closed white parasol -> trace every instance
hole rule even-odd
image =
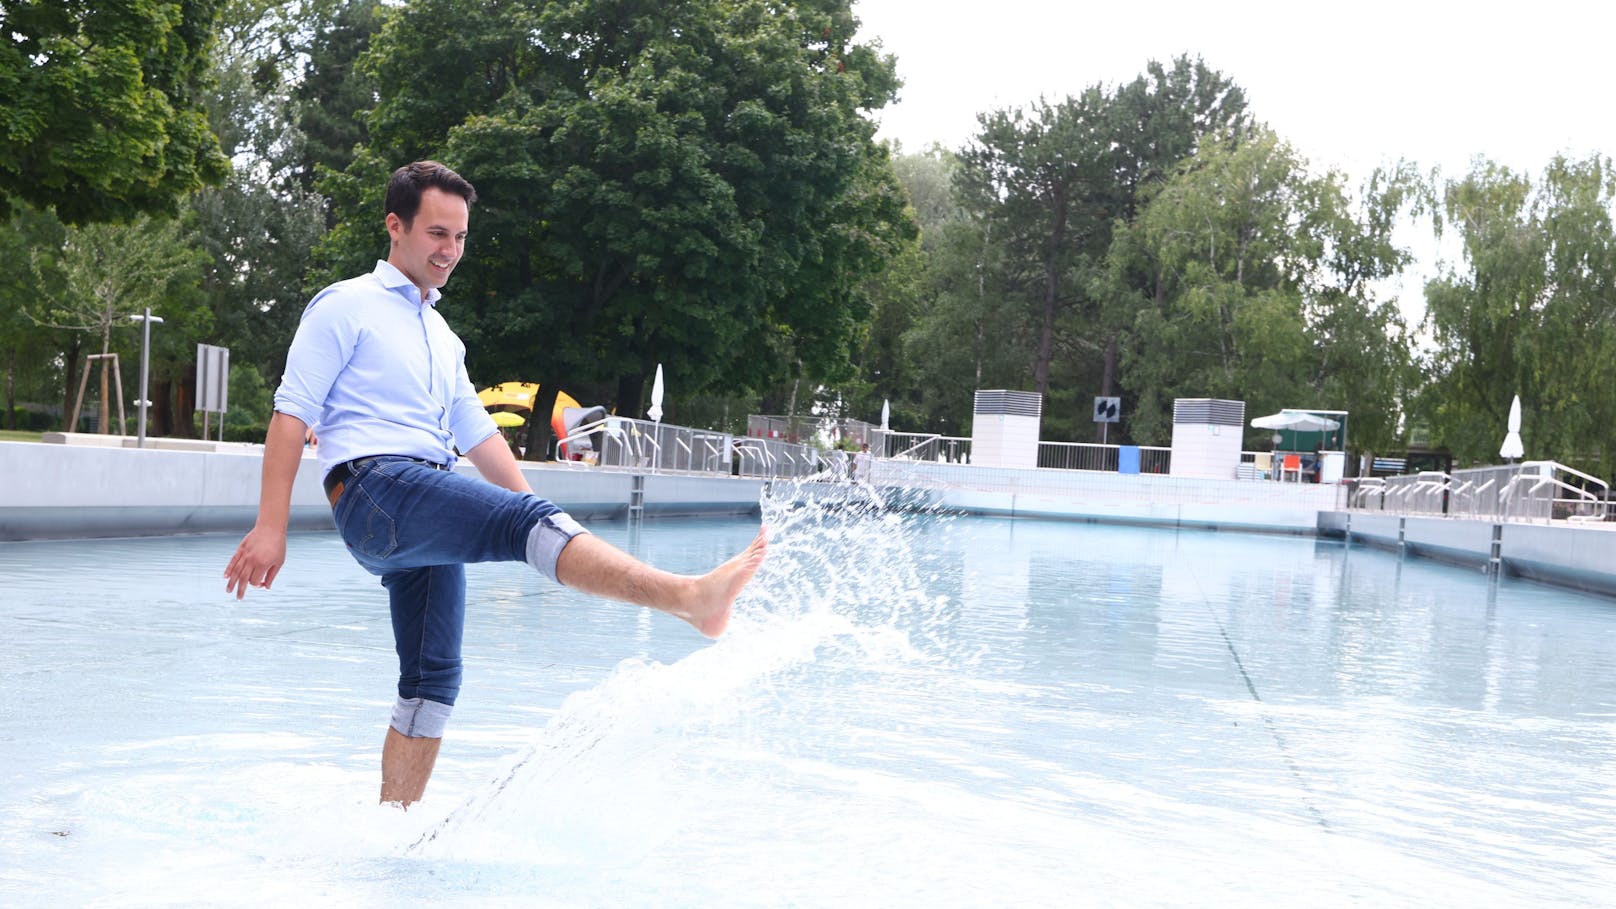
[[[647,414],[653,421],[659,423],[663,415],[662,403],[664,395],[664,383],[662,366],[659,362],[657,366],[651,393],[651,402]]]
[[[1506,435],[1500,449],[1500,456],[1511,461],[1524,456],[1524,446],[1520,436],[1521,418],[1521,401],[1517,394],[1513,399],[1508,418]]]

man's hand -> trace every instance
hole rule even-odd
[[[240,543],[224,573],[227,580],[227,593],[234,592],[238,599],[243,598],[248,586],[270,588],[286,558],[286,534],[282,531],[267,530],[256,526]]]
[[[308,427],[299,419],[278,411],[273,414],[266,436],[258,516],[253,528],[241,542],[224,573],[227,580],[227,590],[241,599],[249,586],[269,588],[284,562],[286,553],[286,534],[289,522],[291,492],[299,466]]]

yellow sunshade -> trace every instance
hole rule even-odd
[[[507,411],[501,411],[490,414],[497,426],[504,428],[508,428],[520,426],[526,424],[526,419],[515,413]]]
[[[479,400],[485,407],[490,409],[498,407],[525,410],[531,410],[540,385],[536,383],[524,383],[511,381],[480,390],[478,396]]]

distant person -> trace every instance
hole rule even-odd
[[[227,590],[242,598],[248,587],[270,588],[285,560],[291,489],[305,438],[318,426],[324,485],[341,535],[353,557],[387,589],[400,668],[396,699],[383,746],[381,801],[407,807],[422,797],[461,684],[466,562],[523,560],[551,579],[580,590],[669,612],[711,638],[726,630],[735,600],[764,560],[766,544],[762,530],[743,552],[703,576],[682,576],[649,567],[590,534],[560,508],[534,494],[504,438],[478,399],[464,366],[464,347],[434,306],[465,247],[474,188],[441,163],[422,161],[397,169],[389,181],[384,204],[390,254],[368,274],[330,285],[308,304],[290,348],[266,438],[257,523],[238,546],[225,571]],[[478,469],[481,479],[453,472],[457,447]]]
[[[854,458],[853,473],[854,482],[869,483],[872,460],[869,443],[865,442],[861,446],[860,450]]]

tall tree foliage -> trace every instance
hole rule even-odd
[[[8,0],[0,8],[0,129],[6,153],[0,156],[0,200],[17,198],[37,207],[53,206],[65,222],[122,220],[143,212],[173,212],[185,194],[223,179],[229,168],[202,110],[202,95],[208,72],[215,17],[223,0],[133,0],[121,3],[98,3],[91,0]]]
[[[930,265],[914,324],[904,334],[905,346],[918,374],[918,407],[928,422],[921,424],[947,434],[969,434],[977,388],[1021,388],[1028,369],[1016,294],[1006,281],[1005,248],[992,240],[991,227],[972,217],[944,223],[928,253]]]
[[[981,116],[981,133],[961,153],[960,189],[969,207],[984,216],[996,241],[1005,247],[1006,282],[1015,287],[1026,308],[1024,328],[1033,347],[1030,366],[1032,390],[1042,394],[1049,392],[1051,364],[1056,355],[1056,329],[1067,312],[1091,302],[1085,288],[1086,278],[1106,249],[1112,217],[1118,206],[1112,136],[1105,126],[1107,98],[1101,87],[1092,87],[1080,95],[1053,103],[1039,102],[1030,110],[1002,110]]]
[[[1136,404],[1130,428],[1134,437],[1159,443],[1169,436],[1173,398],[1216,397],[1244,400],[1253,412],[1262,413],[1288,406],[1351,411],[1355,442],[1373,447],[1389,442],[1395,432],[1408,373],[1407,338],[1395,306],[1378,298],[1375,283],[1406,265],[1407,253],[1390,242],[1395,213],[1410,199],[1406,173],[1372,182],[1363,203],[1353,203],[1339,174],[1312,176],[1297,152],[1265,129],[1205,145],[1156,195],[1140,215],[1139,229],[1122,238],[1115,251],[1116,267],[1157,275],[1155,301],[1137,312],[1123,361],[1125,385]]]
[[[1556,157],[1537,180],[1490,162],[1479,162],[1468,174],[1443,186],[1440,226],[1458,232],[1463,257],[1426,286],[1427,323],[1433,346],[1426,360],[1427,376],[1417,415],[1430,428],[1434,441],[1449,448],[1462,463],[1496,463],[1512,398],[1519,393],[1523,402],[1523,437],[1529,458],[1555,458],[1608,474],[1616,467],[1616,403],[1607,392],[1616,378],[1616,329],[1609,302],[1616,297],[1616,235],[1610,215],[1616,200],[1616,175],[1608,158],[1597,156],[1579,161]]]
[[[308,147],[298,123],[303,103],[295,99],[309,44],[326,40],[328,22],[342,15],[347,5],[332,7],[331,0],[229,0],[221,14],[214,86],[208,97],[209,118],[238,168],[224,184],[193,194],[188,205],[193,238],[208,258],[202,286],[212,317],[209,334],[192,338],[193,345],[170,371],[178,387],[158,386],[153,397],[172,409],[174,430],[185,435],[193,424],[194,343],[200,341],[231,349],[233,375],[253,371],[254,377],[239,376],[245,387],[275,383],[306,298],[305,280],[313,248],[325,231],[325,201],[306,188],[303,176]],[[246,422],[268,423],[269,409],[232,395],[232,411]],[[244,413],[247,406],[261,407],[256,413]]]
[[[11,203],[8,219],[0,233],[0,363],[4,369],[4,428],[17,429],[15,409],[20,401],[62,400],[61,369],[76,364],[76,360],[56,355],[71,345],[58,342],[71,339],[72,333],[52,331],[30,318],[29,307],[43,295],[59,293],[64,280],[57,256],[65,241],[66,229],[50,210],[38,210],[19,203]]]
[[[922,351],[910,334],[918,323],[937,320],[934,311],[943,304],[938,276],[946,254],[942,243],[951,226],[965,217],[953,190],[953,175],[959,164],[951,151],[934,146],[919,154],[896,154],[891,163],[909,207],[910,215],[920,228],[919,236],[905,244],[888,265],[866,282],[865,292],[872,305],[872,316],[862,329],[855,359],[856,374],[851,380],[826,387],[812,406],[818,411],[876,423],[884,404],[891,403],[893,427],[926,428],[961,425],[933,407],[939,370],[934,362],[922,362],[932,351]]]
[[[1003,246],[992,242],[991,225],[982,214],[963,205],[957,188],[960,158],[952,152],[934,147],[921,154],[898,156],[893,165],[921,229],[920,245],[913,255],[919,273],[909,278],[900,267],[877,277],[879,305],[861,366],[868,387],[861,416],[874,420],[881,400],[892,399],[895,426],[957,434],[969,431],[975,389],[987,387],[1020,387],[1027,370],[1017,332],[1021,321],[1006,301],[1013,297],[1004,284]],[[884,363],[894,364],[877,376]]]
[[[191,273],[201,264],[205,314],[195,314],[196,281],[140,288],[137,297],[165,289],[175,297],[151,300],[169,322],[153,335],[151,399],[154,434],[191,435],[195,343],[202,341],[231,347],[236,353],[234,370],[274,374],[294,325],[310,250],[324,223],[319,200],[289,184],[287,162],[301,143],[287,116],[288,75],[309,22],[330,0],[228,0],[206,7],[213,32],[202,45],[211,51],[194,62],[205,71],[189,80],[190,101],[204,109],[208,141],[217,157],[220,147],[238,165],[222,185],[204,187],[183,198],[182,220],[140,218],[67,233],[49,229],[45,214],[31,219],[27,261],[45,290],[19,302],[19,313],[27,311],[48,326],[85,326],[83,317],[58,317],[95,306],[105,330],[100,344],[88,343],[81,331],[36,326],[31,340],[46,349],[46,363],[61,363],[65,419],[70,419],[83,352],[118,345],[108,302],[97,303],[90,271],[100,268],[104,281],[120,287],[139,271],[119,254],[128,248],[157,256],[149,265],[182,259]],[[171,26],[181,21],[180,4],[137,4],[116,11],[89,11],[85,36],[105,28],[113,16],[168,15]],[[137,376],[128,370],[125,398],[133,401]],[[83,249],[109,251],[103,261],[85,257]],[[112,122],[118,115],[115,107],[96,113]],[[160,59],[169,49],[156,48],[151,59]],[[54,314],[42,315],[42,303],[47,301]],[[58,202],[58,209],[74,211],[72,203]],[[155,187],[162,173],[147,174]],[[87,49],[86,59],[101,59]]]
[[[392,12],[364,60],[381,96],[368,118],[369,142],[341,178],[328,181],[340,218],[326,251],[337,273],[354,271],[379,251],[379,194],[388,169],[413,158],[436,156],[465,174],[480,190],[467,261],[457,273],[447,316],[468,340],[470,368],[479,379],[531,378],[545,383],[614,382],[619,412],[635,416],[656,363],[683,389],[763,388],[799,370],[812,382],[849,376],[857,327],[870,313],[861,288],[911,231],[883,149],[864,114],[888,102],[896,89],[892,60],[852,40],[857,25],[846,0],[776,4],[753,0],[581,0],[493,4],[425,0]]]
[[[376,83],[358,63],[384,20],[382,0],[325,0],[336,5],[323,7],[302,49],[302,72],[292,91],[297,130],[302,135],[295,166],[297,179],[302,188],[311,192],[321,168],[341,172],[353,162],[355,149],[366,142],[365,115],[375,101]]]
[[[1119,205],[1113,221],[1113,235],[1136,228],[1143,207],[1180,163],[1193,156],[1208,138],[1238,136],[1251,125],[1244,92],[1233,80],[1199,60],[1180,56],[1167,67],[1153,60],[1142,75],[1115,91],[1109,110],[1117,145],[1115,160]],[[1154,299],[1158,292],[1157,273],[1129,269],[1109,255],[1107,266],[1090,287],[1099,302],[1099,315],[1090,331],[1091,346],[1101,348],[1103,357],[1099,388],[1101,395],[1112,395],[1118,391],[1120,344],[1141,302]]]
[[[1205,136],[1239,130],[1246,121],[1244,94],[1231,80],[1196,59],[1181,56],[1168,65],[1152,62],[1140,77],[1115,89],[1097,85],[1061,101],[983,114],[979,135],[963,152],[958,184],[963,203],[979,217],[986,235],[1000,248],[1008,308],[1027,367],[1020,380],[1046,396],[1045,412],[1060,433],[1074,432],[1074,413],[1088,414],[1081,390],[1113,391],[1120,339],[1140,296],[1148,297],[1150,276],[1112,268],[1109,257],[1114,231],[1132,226],[1145,197],[1181,159],[1193,154]]]

